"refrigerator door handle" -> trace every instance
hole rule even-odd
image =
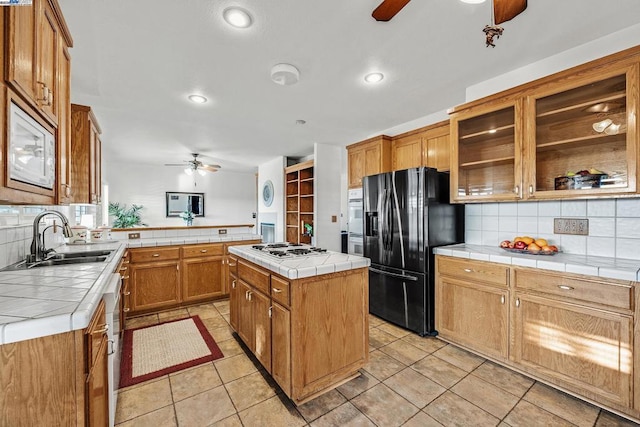
[[[373,267],[369,267],[369,270],[376,273],[389,276],[406,280],[411,281],[418,281],[418,277],[412,276],[411,275],[399,274],[385,271],[377,269]]]

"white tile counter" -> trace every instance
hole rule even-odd
[[[106,286],[126,247],[146,247],[216,242],[231,242],[260,239],[261,236],[253,234],[231,234],[218,236],[189,236],[165,238],[152,238],[136,240],[114,240],[83,245],[67,245],[56,248],[57,253],[112,249],[116,250],[107,262],[65,265],[0,272],[0,345],[85,328],[88,324],[103,295]]]
[[[370,266],[370,259],[359,256],[328,251],[325,253],[321,253],[305,256],[300,256],[289,258],[280,258],[254,249],[249,245],[247,246],[233,246],[228,249],[231,253],[261,266],[290,279],[298,279],[366,267]]]
[[[565,254],[559,253],[552,255],[539,255],[519,254],[506,251],[498,247],[466,244],[456,244],[433,249],[435,254],[476,260],[487,261],[518,266],[538,268],[548,270],[596,276],[606,278],[636,281],[640,281],[640,261],[635,260],[594,256]]]

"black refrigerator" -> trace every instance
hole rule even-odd
[[[449,204],[449,174],[430,168],[421,167],[370,176],[363,178],[363,196],[365,225],[364,256],[370,258],[371,264],[369,271],[369,305],[371,313],[381,318],[422,335],[437,335],[434,322],[434,273],[435,265],[433,251],[434,247],[464,242],[464,205]]]

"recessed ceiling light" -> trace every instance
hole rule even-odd
[[[487,0],[459,0],[465,3],[472,4],[479,4],[484,2]]]
[[[385,76],[381,73],[377,72],[374,73],[372,73],[365,75],[364,80],[368,83],[377,83],[383,80]]]
[[[203,96],[194,94],[188,96],[188,99],[195,103],[205,103],[207,102],[207,98]]]
[[[241,8],[235,7],[231,7],[223,10],[223,17],[226,22],[230,25],[237,28],[248,28],[252,23],[252,18],[248,11]]]

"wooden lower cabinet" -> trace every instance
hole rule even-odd
[[[214,297],[222,297],[225,293],[225,288],[223,278],[223,256],[214,256],[216,257],[196,258],[186,259],[182,261],[182,302],[192,302]]]
[[[290,398],[297,404],[303,403],[353,378],[368,360],[368,269],[364,268],[295,280],[287,279],[245,260],[239,260],[236,290],[231,292],[230,319],[238,318],[236,332]]]
[[[234,308],[230,308],[230,317],[229,321],[232,328],[237,331],[238,329],[239,316],[238,307],[238,300],[239,284],[236,275],[231,272],[229,276],[229,281],[230,305],[234,305]]]
[[[109,410],[108,394],[107,347],[104,302],[100,303],[86,330],[79,330],[8,344],[0,345],[0,425],[13,427],[38,425],[47,426],[107,426]]]
[[[485,262],[437,256],[436,287],[436,327],[441,338],[544,382],[640,421],[640,397],[633,384],[640,384],[640,373],[635,367],[640,360],[640,333],[638,300],[640,296],[639,283]],[[508,271],[507,283],[501,288],[498,284],[501,270]]]
[[[179,261],[164,261],[162,262],[148,263],[138,264],[134,263],[130,265],[132,282],[131,293],[132,311],[137,312],[161,309],[173,306],[180,303]]]

